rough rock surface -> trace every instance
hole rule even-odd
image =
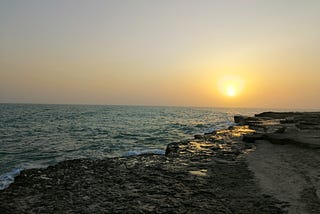
[[[283,213],[292,212],[296,208],[305,213],[319,213],[319,190],[317,186],[319,182],[318,163],[319,159],[317,146],[304,146],[301,139],[296,140],[298,144],[284,146],[294,147],[292,151],[288,149],[293,158],[289,159],[274,158],[278,155],[285,157],[286,153],[286,147],[274,154],[261,145],[283,146],[277,144],[263,143],[266,138],[273,139],[272,134],[287,134],[291,129],[306,130],[312,132],[312,140],[307,140],[307,144],[317,145],[314,129],[319,126],[319,114],[315,113],[308,120],[303,120],[303,113],[298,113],[301,119],[297,119],[295,112],[281,117],[276,113],[266,113],[266,115],[253,117],[240,117],[234,118],[243,125],[196,136],[193,140],[184,141],[177,143],[172,143],[167,146],[166,155],[144,155],[96,160],[84,159],[65,161],[45,169],[24,170],[8,188],[0,192],[0,213],[152,213],[272,213]],[[291,166],[284,176],[296,175],[294,171],[299,169],[299,175],[295,181],[300,181],[300,187],[295,189],[293,184],[287,188],[277,189],[277,177],[285,187],[286,181],[277,167],[282,166],[282,160],[288,164],[300,153],[296,151],[302,148],[306,150],[302,154],[310,159],[306,164],[299,164],[299,158],[295,158],[297,165]],[[310,163],[315,171],[304,171],[299,167],[305,167]],[[268,160],[271,164],[263,166]],[[275,168],[279,173],[274,176]],[[261,166],[266,168],[261,171]]]
[[[311,112],[305,113],[297,112],[299,113],[289,112],[285,113],[267,112],[255,116],[259,118],[263,117],[266,118],[258,123],[251,123],[250,127],[258,131],[250,135],[244,136],[243,140],[249,142],[254,143],[255,151],[249,154],[247,157],[249,167],[255,174],[255,176],[264,194],[271,195],[289,205],[283,210],[293,214],[308,213],[312,213],[316,214],[320,213],[320,117],[320,113]],[[247,118],[241,120],[256,121],[256,119]]]

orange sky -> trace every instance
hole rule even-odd
[[[22,103],[114,104],[137,105],[165,105],[231,107],[300,108],[311,108],[320,109],[320,1],[316,0],[301,1],[289,0],[280,1],[276,0],[263,1],[259,0],[167,1],[56,1],[48,2],[31,1],[0,1],[0,102]],[[228,96],[225,91],[231,79],[235,88],[235,96]]]

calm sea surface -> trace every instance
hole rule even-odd
[[[4,188],[21,169],[45,167],[67,159],[84,158],[100,158],[138,154],[143,152],[164,153],[167,143],[180,141],[184,139],[192,138],[194,134],[200,134],[217,129],[225,128],[233,123],[233,115],[238,114],[252,115],[263,110],[259,109],[229,109],[207,108],[167,107],[110,106],[52,105],[8,104],[0,104],[0,189]]]

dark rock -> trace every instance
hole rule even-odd
[[[206,138],[205,137],[204,135],[194,135],[194,139],[198,139],[202,140]]]
[[[243,140],[244,142],[253,143],[257,140],[263,140],[265,138],[264,135],[265,134],[257,133],[253,133],[255,134],[245,135],[243,136]]]
[[[177,152],[179,148],[179,144],[177,143],[171,143],[169,144],[168,144],[166,148],[165,155],[167,156],[173,153],[177,153]]]
[[[291,117],[291,118],[304,115],[309,114],[308,112],[262,112],[264,113],[256,114],[255,113],[255,117],[259,117],[260,118],[262,117],[266,118],[281,119],[285,119],[289,117]]]
[[[234,122],[240,125],[245,125],[250,117],[239,115],[235,115],[234,118]]]

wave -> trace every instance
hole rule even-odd
[[[14,178],[19,175],[20,175],[20,174],[22,170],[23,169],[17,168],[15,168],[9,172],[6,173],[0,176],[0,190],[2,190],[6,188],[12,183],[14,182]]]
[[[165,153],[165,151],[160,149],[146,149],[144,150],[133,150],[125,152],[123,156],[135,156],[145,154],[151,154],[164,155]]]

